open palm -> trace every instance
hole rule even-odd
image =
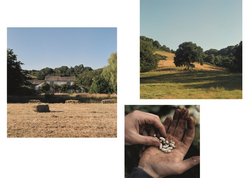
[[[175,143],[175,148],[169,153],[165,153],[158,149],[157,147],[151,146],[146,149],[142,155],[138,167],[142,169],[149,174],[154,177],[163,177],[177,174],[181,174],[195,165],[199,164],[200,160],[199,156],[195,156],[185,160],[183,160],[189,148],[193,141],[195,133],[195,125],[193,117],[188,117],[188,110],[185,108],[181,110],[177,109],[173,117],[173,121],[171,123],[171,117],[167,117],[163,124],[167,133],[166,140],[173,140]],[[186,127],[187,124],[187,129]]]

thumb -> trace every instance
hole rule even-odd
[[[159,146],[160,144],[159,140],[158,139],[151,136],[146,136],[141,135],[137,136],[137,143],[139,144],[146,145],[150,145]]]
[[[179,168],[179,173],[182,174],[184,172],[197,165],[200,163],[200,156],[194,156],[192,157],[185,160],[184,159],[180,167]]]

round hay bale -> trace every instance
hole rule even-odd
[[[71,103],[76,104],[74,103],[79,103],[79,100],[66,100],[65,103],[70,104]]]
[[[48,104],[44,103],[40,103],[42,104],[36,104],[32,106],[33,110],[36,112],[50,112]]]
[[[112,99],[104,99],[106,100],[102,100],[101,103],[106,104],[113,104],[114,102],[114,100]]]

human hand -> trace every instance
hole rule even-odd
[[[181,174],[187,170],[200,163],[200,157],[196,156],[183,160],[184,157],[193,141],[195,134],[195,123],[193,118],[188,116],[188,111],[185,107],[183,110],[178,109],[174,112],[173,120],[171,123],[171,117],[167,117],[164,122],[165,130],[167,130],[167,134],[166,139],[169,140],[173,140],[175,143],[175,148],[169,153],[165,153],[158,149],[157,147],[151,146],[144,151],[140,160],[138,167],[142,169],[153,177],[156,178],[169,176],[170,175]],[[187,129],[185,128],[187,124]]]
[[[155,133],[155,129],[158,129],[159,133],[163,136],[166,137],[166,131],[164,126],[161,122],[159,117],[156,115],[136,110],[129,114],[125,116],[125,145],[131,145],[135,144],[150,145],[159,146],[160,142],[155,138],[147,135],[148,131],[150,136],[151,135]]]

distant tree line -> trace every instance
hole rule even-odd
[[[24,70],[22,71],[26,74],[30,74],[37,77],[37,80],[44,80],[45,76],[57,76],[59,75],[59,71],[61,72],[61,76],[79,76],[77,75],[84,73],[82,72],[87,72],[93,70],[91,67],[84,67],[84,65],[82,64],[78,65],[75,65],[75,67],[70,67],[70,68],[66,66],[62,66],[58,68],[53,69],[48,67],[44,68],[40,70]]]
[[[168,52],[175,53],[174,64],[175,62],[176,67],[184,66],[188,69],[191,67],[195,67],[194,62],[200,63],[201,65],[205,62],[210,64],[227,68],[232,72],[238,72],[242,73],[242,41],[238,44],[233,46],[229,46],[220,50],[212,49],[204,51],[201,47],[192,42],[184,42],[178,46],[177,51],[171,50],[164,45],[162,47],[159,42],[150,38],[144,36],[140,36],[140,72],[145,72],[150,71],[156,69],[158,65],[158,61],[163,59],[161,55],[155,54],[155,51],[164,51]]]
[[[161,45],[157,40],[152,40],[154,39],[150,38],[144,36],[140,36],[140,43],[141,41],[141,40],[146,42],[150,44],[154,52],[155,51],[164,51],[172,53],[174,53],[176,52],[172,49],[171,49],[165,45]]]
[[[221,50],[214,49],[210,49],[205,51],[204,54],[204,62],[207,62],[214,65],[228,68],[230,71],[234,72],[238,72],[242,73],[242,41],[238,44],[233,46],[229,46],[225,48],[219,49]]]
[[[59,71],[61,72],[61,76],[76,76],[76,82],[74,82],[72,86],[51,86],[56,90],[60,89],[63,91],[67,91],[67,89],[77,89],[77,85],[83,87],[85,92],[98,93],[117,93],[117,53],[112,53],[108,61],[109,65],[99,69],[94,70],[90,67],[84,67],[83,64],[74,67],[68,68],[67,66],[63,66],[54,69],[47,67],[40,70],[22,70],[21,65],[23,65],[22,61],[17,61],[17,55],[13,53],[13,49],[7,49],[7,95],[30,95],[35,94],[35,90],[29,86],[26,80],[34,79],[27,76],[27,73],[36,77],[35,79],[42,80],[48,75],[53,76],[59,75]],[[42,88],[43,92],[48,90],[48,86],[45,82]]]

